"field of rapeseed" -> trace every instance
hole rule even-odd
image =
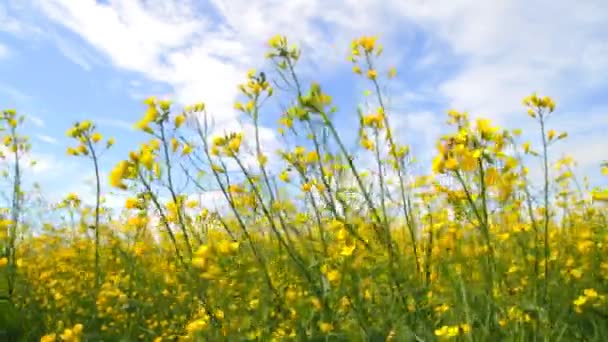
[[[557,159],[551,154],[553,144],[567,143],[567,134],[548,120],[558,109],[553,99],[534,94],[524,99],[521,116],[535,124],[539,145],[524,141],[522,131],[501,129],[488,120],[470,118],[467,113],[451,110],[445,116],[451,133],[441,136],[428,173],[413,172],[414,157],[393,131],[384,86],[398,71],[377,67],[383,51],[373,36],[353,40],[350,58],[354,71],[371,88],[370,103],[353,116],[359,123],[356,151],[338,132],[331,118],[337,110],[321,85],[301,79],[297,69],[301,51],[281,35],[270,39],[267,57],[275,68],[264,73],[252,70],[240,86],[241,97],[235,105],[253,130],[212,134],[213,123],[202,102],[178,110],[169,101],[150,97],[145,103],[145,114],[135,126],[150,137],[131,151],[107,176],[100,173],[104,152],[115,144],[90,121],[78,122],[66,132],[74,141],[66,153],[88,161],[96,176],[96,197],[85,202],[74,193],[52,207],[58,218],[45,223],[32,220],[27,209],[32,196],[22,190],[24,158],[31,146],[21,130],[22,118],[13,110],[1,111],[3,154],[11,206],[2,209],[0,227],[0,340],[49,341],[271,341],[294,340],[333,341],[503,341],[608,341],[608,253],[607,190],[591,188],[572,172],[575,161],[568,157]],[[277,123],[285,148],[271,153],[261,148],[259,118],[277,94],[289,99]],[[104,196],[111,191],[130,194],[122,208],[109,207]],[[201,202],[196,195],[212,191],[222,196],[216,203]],[[529,168],[541,168],[537,178]]]

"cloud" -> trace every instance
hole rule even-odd
[[[263,42],[272,35],[283,32],[306,47],[309,60],[315,66],[333,61],[342,61],[351,38],[362,33],[381,34],[387,43],[402,50],[415,49],[415,31],[422,31],[428,40],[426,50],[411,65],[433,65],[447,58],[458,60],[462,66],[452,75],[447,75],[436,87],[451,105],[497,116],[519,110],[520,98],[534,90],[565,98],[575,95],[570,84],[574,79],[584,85],[602,81],[600,72],[608,70],[608,63],[604,57],[608,45],[603,38],[608,34],[608,3],[602,0],[593,0],[571,6],[566,2],[544,0],[531,3],[523,0],[482,3],[472,0],[454,0],[447,4],[434,1],[388,1],[381,6],[370,0],[357,1],[349,0],[328,2],[311,0],[278,1],[274,0],[211,0],[211,7],[197,8],[192,1],[128,1],[110,1],[103,3],[96,1],[38,0],[37,4],[48,17],[73,31],[106,55],[119,67],[140,72],[153,79],[171,83],[180,101],[191,102],[207,95],[211,110],[234,117],[229,107],[236,94],[234,84],[241,80],[247,66],[259,62],[263,53]]]
[[[68,40],[64,38],[59,34],[51,33],[51,37],[56,43],[56,45],[62,54],[67,58],[82,68],[86,71],[90,71],[92,68],[92,64],[98,63],[95,57],[90,54],[84,47],[80,46],[78,47],[76,46]]]
[[[95,120],[96,124],[100,126],[105,126],[113,128],[116,128],[128,131],[135,131],[134,124],[123,120],[118,119],[104,118],[100,118]]]
[[[608,3],[600,0],[581,3],[571,7],[568,2],[542,1],[512,1],[486,2],[458,0],[440,4],[435,2],[410,1],[396,6],[412,21],[423,27],[437,39],[447,42],[450,51],[443,51],[443,56],[462,60],[462,66],[453,77],[443,80],[438,87],[440,91],[448,100],[450,106],[484,114],[506,122],[505,117],[521,110],[520,101],[527,94],[535,90],[567,101],[587,90],[586,86],[598,81],[598,70],[606,71],[606,58],[599,58],[607,49],[604,37],[608,34]],[[577,86],[573,87],[571,82],[576,82]]]
[[[36,135],[36,137],[40,140],[46,143],[48,143],[54,145],[58,144],[58,140],[57,139],[47,135],[41,134]]]
[[[155,73],[147,67],[157,66],[161,52],[177,47],[186,43],[187,39],[194,34],[201,23],[192,20],[183,22],[169,21],[150,11],[139,1],[111,1],[106,5],[93,0],[87,0],[75,2],[63,0],[37,1],[42,10],[52,19],[81,35],[84,39],[103,52],[117,65],[124,68],[148,73]]]
[[[10,53],[9,48],[1,43],[0,44],[0,59],[2,59],[8,57]]]
[[[159,13],[158,2],[146,3],[138,1],[110,1],[107,5],[91,0],[85,0],[76,2],[61,0],[37,1],[41,10],[51,19],[80,35],[84,40],[100,51],[116,66],[124,69],[141,73],[149,79],[169,83],[173,88],[177,101],[183,104],[204,100],[219,120],[230,121],[238,116],[231,107],[237,93],[235,84],[244,77],[246,68],[244,64],[245,58],[240,58],[241,54],[247,52],[247,48],[224,33],[211,30],[204,18],[192,17],[189,2],[167,2],[162,5],[162,13]]]
[[[608,42],[608,1],[590,0],[572,5],[566,1],[543,0],[532,2],[521,0],[484,2],[473,0],[455,0],[443,3],[436,0],[386,1],[381,5],[373,0],[348,0],[327,2],[319,0],[230,0],[212,0],[204,6],[191,1],[100,1],[36,0],[37,6],[44,15],[77,34],[119,68],[140,73],[148,79],[169,84],[177,101],[183,104],[204,100],[218,127],[230,127],[240,115],[231,108],[237,94],[235,84],[242,82],[247,68],[263,63],[264,41],[276,33],[285,34],[305,48],[301,70],[324,77],[339,70],[336,66],[343,61],[351,39],[362,34],[380,34],[391,62],[403,62],[399,69],[416,75],[415,79],[402,79],[398,89],[407,105],[394,113],[411,113],[407,118],[399,117],[393,120],[407,123],[406,135],[425,136],[424,145],[428,146],[442,123],[440,113],[451,107],[495,119],[500,125],[533,127],[534,122],[526,118],[521,105],[522,97],[534,91],[556,97],[559,109],[570,113],[573,107],[582,106],[578,117],[591,116],[586,94],[608,88],[608,81],[603,77],[608,71]],[[584,138],[592,147],[599,144],[602,135],[571,132],[572,146],[583,147],[577,141]],[[594,120],[583,120],[584,131],[598,124],[605,128],[608,124]]]
[[[0,25],[0,32],[6,32],[15,34],[23,32],[25,29],[23,25],[17,20],[6,13],[7,12],[4,6],[0,4],[0,22],[2,22],[2,25]]]
[[[32,122],[35,126],[40,127],[45,127],[45,123],[44,120],[37,116],[30,114],[29,113],[26,117],[27,119],[25,120],[28,120]]]
[[[25,103],[31,100],[31,96],[12,86],[7,84],[4,84],[0,83],[0,93],[2,93],[8,96],[13,102],[20,103]]]

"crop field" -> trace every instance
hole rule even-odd
[[[504,129],[492,121],[457,109],[445,109],[443,130],[426,166],[396,130],[387,86],[400,71],[383,62],[383,49],[378,38],[365,35],[352,41],[345,64],[366,88],[365,101],[349,115],[358,128],[346,137],[336,124],[337,105],[323,85],[301,75],[298,63],[306,52],[280,34],[267,41],[266,67],[244,74],[235,107],[245,128],[219,132],[204,102],[182,107],[162,97],[150,97],[141,104],[141,119],[133,126],[145,138],[115,164],[107,165],[106,152],[115,149],[114,131],[105,130],[93,120],[65,123],[71,145],[65,146],[68,156],[85,164],[95,176],[91,198],[69,192],[61,201],[47,204],[41,217],[31,210],[41,198],[25,170],[33,143],[28,137],[19,108],[0,111],[5,206],[0,213],[0,341],[14,341],[556,341],[608,341],[608,189],[591,185],[585,175],[575,174],[576,157],[553,154],[555,145],[568,144],[567,127],[556,127],[550,119],[561,113],[557,99],[534,93],[522,100],[518,120],[529,130]],[[267,129],[259,121],[271,117],[282,143],[274,149],[261,145]],[[602,177],[608,177],[608,164],[601,165]]]

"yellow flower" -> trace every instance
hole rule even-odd
[[[232,242],[227,240],[223,240],[218,243],[216,248],[217,248],[218,253],[224,255],[228,255],[234,253],[238,250],[239,246],[239,242]]]
[[[376,42],[377,38],[375,37],[365,36],[358,39],[358,45],[362,47],[364,51],[368,53],[373,51],[376,44]]]
[[[324,333],[328,333],[332,331],[334,329],[333,324],[325,322],[319,322],[319,329]]]
[[[376,70],[372,69],[371,69],[367,71],[367,77],[372,80],[375,80],[377,76],[377,74]]]
[[[437,337],[447,336],[448,331],[449,327],[445,325],[440,328],[435,330],[434,333]]]
[[[570,274],[572,277],[576,279],[580,279],[582,276],[582,271],[579,269],[572,269],[570,272]]]
[[[249,112],[253,111],[255,105],[254,101],[248,101],[245,105],[245,109],[248,113]]]
[[[310,164],[314,163],[319,160],[318,153],[317,155],[316,151],[310,151],[306,156],[305,161]]]
[[[383,123],[383,121],[385,118],[383,113],[381,112],[377,113],[369,114],[363,117],[363,125],[366,126],[370,127],[381,128]]]
[[[125,176],[127,170],[128,164],[128,162],[124,161],[122,161],[111,171],[109,179],[110,183],[111,186],[121,188],[126,188],[126,187],[122,181]]]
[[[169,110],[172,103],[170,100],[161,100],[157,102],[159,106],[163,111],[167,111]]]
[[[249,307],[252,309],[256,309],[258,307],[259,303],[259,299],[253,299],[249,301]]]
[[[493,167],[491,167],[486,170],[485,180],[486,184],[490,186],[495,185],[498,181],[500,176],[497,169]]]
[[[108,148],[114,145],[115,143],[115,138],[112,137],[108,139],[106,143],[106,148]]]
[[[152,170],[154,163],[154,156],[150,150],[148,149],[142,149],[141,153],[138,158],[139,162],[148,170]]]
[[[330,283],[336,283],[340,281],[341,277],[341,275],[339,271],[335,270],[331,270],[326,274],[327,278]]]
[[[40,342],[53,342],[57,341],[57,338],[55,333],[50,334],[46,335],[45,335],[41,337]]]
[[[356,244],[352,243],[354,244],[346,245],[344,245],[341,249],[340,254],[343,256],[351,256],[356,248]]]
[[[458,161],[454,158],[448,158],[445,162],[445,167],[450,170],[455,170],[458,166],[459,165]]]
[[[95,143],[96,143],[102,140],[103,136],[98,132],[96,132],[91,135],[91,140]]]
[[[450,309],[450,306],[444,303],[434,308],[434,311],[442,314],[446,312]]]
[[[542,103],[543,107],[547,108],[551,112],[553,112],[555,109],[555,102],[550,97],[546,96],[545,96],[542,101]]]
[[[89,151],[88,152],[88,148],[84,145],[79,145],[77,148],[77,152],[80,154],[87,155]]]
[[[363,136],[360,141],[360,145],[367,150],[371,151],[373,150],[375,146],[374,142],[367,137],[365,136]]]
[[[92,122],[88,120],[85,120],[78,125],[78,129],[85,131],[91,128],[92,126]]]
[[[6,257],[2,257],[1,259],[0,257],[0,267],[3,267],[7,265],[8,263],[8,259]]]
[[[182,125],[185,121],[185,115],[181,114],[182,115],[177,115],[174,120],[175,127],[178,128],[182,126]]]
[[[268,158],[266,155],[262,154],[261,153],[258,157],[258,161],[261,166],[265,166],[267,164]]]
[[[221,136],[217,136],[212,139],[212,144],[215,146],[222,146],[224,145],[226,141],[225,137]]]
[[[77,324],[73,326],[73,330],[75,334],[80,335],[82,333],[83,329],[83,325],[79,323],[80,324]]]
[[[550,130],[549,130],[547,135],[549,140],[551,140],[555,137],[556,133],[556,131],[552,129]]]
[[[74,331],[73,333],[72,329],[65,329],[63,333],[63,334],[60,335],[60,338],[64,341],[73,341],[75,336],[74,335]]]
[[[305,192],[310,192],[312,188],[312,185],[311,184],[307,182],[308,183],[303,183],[301,187],[302,191]]]
[[[579,307],[584,305],[587,301],[587,297],[583,296],[580,296],[575,300],[573,302],[574,305]]]
[[[157,101],[155,96],[150,96],[143,101],[145,105],[151,106],[155,105],[156,101]]]
[[[192,146],[188,144],[184,144],[183,146],[182,155],[184,156],[190,154],[193,150]]]
[[[229,141],[228,146],[229,151],[235,154],[238,153],[241,145],[242,139],[242,135],[238,134]]]
[[[74,138],[79,134],[77,127],[70,127],[66,132],[66,136]],[[10,136],[6,136],[5,139],[10,138]],[[7,140],[5,140],[5,144],[7,144],[6,141]]]
[[[322,305],[320,300],[316,297],[311,297],[311,303],[312,303],[315,310],[320,311],[322,309]]]
[[[532,109],[531,108],[527,110],[527,113],[530,117],[535,118],[536,116],[536,112]]]
[[[273,48],[279,48],[287,43],[286,41],[286,37],[285,37],[281,35],[274,35],[268,42],[269,46]]]
[[[131,198],[127,198],[125,202],[125,207],[128,209],[134,209],[138,207],[138,200],[130,197]]]
[[[216,164],[212,164],[211,166],[213,171],[217,172],[218,173],[224,173],[225,171],[225,169],[221,166]]]
[[[170,144],[171,142],[171,148],[173,152],[176,152],[179,146],[179,142],[176,138],[172,138]]]
[[[497,129],[497,128],[491,126],[491,121],[487,119],[478,119],[477,122],[477,130],[482,134],[486,135],[490,135],[494,133]]]
[[[595,201],[602,202],[608,202],[608,191],[604,190],[605,191],[593,191],[591,195],[592,195],[592,199]]]
[[[598,297],[598,293],[592,288],[588,289],[585,289],[583,292],[585,296],[585,297],[590,298],[594,298]]]
[[[72,147],[68,147],[67,150],[67,154],[70,155],[74,156],[78,156],[78,154],[79,154],[77,150]]]

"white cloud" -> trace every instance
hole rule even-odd
[[[9,47],[7,47],[1,43],[0,44],[0,59],[2,59],[8,57],[10,52],[8,48]]]
[[[4,84],[0,83],[0,93],[2,93],[8,96],[11,101],[18,103],[25,103],[31,100],[31,96],[12,86],[7,84]]]
[[[435,97],[445,101],[445,105],[495,119],[501,124],[531,127],[533,123],[524,116],[521,98],[534,90],[556,97],[559,109],[571,107],[590,90],[608,85],[604,77],[607,71],[608,1],[590,0],[573,5],[566,1],[543,0],[532,2],[521,0],[482,2],[475,0],[455,0],[447,2],[420,0],[404,1],[390,0],[381,4],[371,0],[348,0],[327,2],[319,0],[258,0],[211,0],[213,7],[195,10],[194,1],[125,1],[111,0],[106,5],[93,0],[37,0],[40,9],[51,19],[73,31],[104,54],[118,67],[142,73],[150,79],[170,84],[179,102],[205,101],[218,126],[229,126],[239,116],[231,107],[237,93],[235,85],[243,80],[246,69],[261,63],[266,38],[278,33],[286,34],[305,47],[305,70],[331,71],[336,62],[342,62],[351,38],[361,34],[381,34],[388,51],[396,51],[390,58],[409,49],[421,48],[422,54],[401,67],[427,71],[450,60],[453,70],[443,73],[422,91],[424,97]],[[430,113],[419,114],[426,109],[414,108],[421,91],[417,89],[408,94],[413,103],[406,109],[418,114],[407,119],[426,134],[434,134],[439,121]],[[585,135],[590,146],[599,145],[600,134]],[[596,121],[586,119],[581,125],[591,129]],[[424,33],[422,49],[416,32]],[[572,146],[578,146],[576,133],[572,133]]]
[[[577,3],[575,7],[565,1],[512,1],[484,2],[464,0],[459,0],[446,3],[411,1],[398,5],[403,14],[433,34],[435,38],[447,42],[454,58],[462,58],[464,66],[453,78],[444,80],[439,88],[442,94],[447,97],[451,106],[489,115],[499,119],[515,111],[521,111],[520,98],[536,90],[567,101],[585,91],[586,83],[594,81],[598,78],[598,70],[606,70],[606,58],[599,58],[606,49],[605,37],[608,33],[608,3],[600,0]],[[582,82],[573,88],[572,82]]]
[[[154,14],[149,11],[138,1],[110,1],[109,6],[93,0],[87,0],[75,2],[64,0],[37,1],[43,11],[51,18],[77,33],[111,58],[114,63],[121,67],[138,71],[155,73],[147,68],[157,65],[160,52],[172,49],[184,44],[202,24],[193,20],[181,22],[176,21],[170,22],[162,19],[158,14]]]
[[[92,64],[97,63],[96,58],[89,53],[85,48],[81,46],[77,47],[72,43],[58,34],[51,33],[50,35],[55,42],[58,48],[63,55],[86,71],[90,71],[92,67]]]
[[[105,126],[114,128],[118,128],[124,130],[131,131],[135,131],[134,124],[123,120],[118,119],[104,118],[100,118],[95,120],[96,124],[100,126]]]
[[[38,127],[45,127],[45,123],[44,120],[37,116],[30,114],[28,114],[26,118]]]
[[[388,10],[372,1],[350,1],[328,3],[320,1],[278,1],[274,0],[254,1],[211,1],[213,7],[208,6],[202,11],[196,11],[192,1],[174,2],[109,1],[107,5],[91,0],[84,0],[76,2],[65,0],[38,0],[39,7],[48,17],[73,31],[110,58],[115,65],[130,70],[141,72],[151,79],[166,82],[173,86],[177,100],[182,103],[204,100],[218,123],[233,121],[239,114],[231,108],[237,94],[236,84],[243,81],[247,68],[262,64],[266,39],[278,33],[287,34],[293,40],[301,43],[307,51],[304,69],[330,64],[324,68],[330,71],[334,62],[344,62],[344,54],[352,38],[367,31],[389,34],[395,27],[388,25],[377,25],[376,20],[385,16]]]
[[[47,143],[55,145],[59,142],[58,141],[56,138],[46,135],[42,134],[39,134],[35,136],[40,140]]]
[[[2,25],[0,25],[0,32],[7,32],[16,34],[24,31],[25,29],[19,21],[7,14],[7,12],[4,6],[0,4],[0,22],[2,22]]]
[[[85,0],[76,2],[63,0],[37,1],[42,11],[52,19],[72,30],[108,57],[115,66],[142,73],[152,80],[169,83],[174,89],[178,101],[184,103],[205,100],[207,105],[219,120],[229,121],[237,117],[231,106],[237,93],[235,85],[243,78],[246,68],[243,62],[247,59],[239,57],[248,50],[241,43],[231,38],[224,32],[215,32],[209,29],[205,20],[201,18],[193,18],[186,9],[190,8],[188,2],[164,3],[161,14],[155,6],[160,3],[145,4],[138,1],[110,1],[108,5],[91,0]],[[225,62],[224,57],[232,59]]]
[[[213,8],[196,11],[192,1],[172,2],[109,1],[107,5],[96,1],[38,0],[41,10],[52,19],[74,31],[109,57],[118,66],[143,73],[153,79],[165,81],[173,85],[179,99],[186,102],[196,100],[207,95],[214,104],[212,110],[224,111],[235,96],[234,84],[243,77],[246,67],[260,61],[264,40],[277,33],[285,33],[308,48],[306,52],[313,64],[330,60],[343,61],[345,49],[354,36],[364,33],[382,34],[395,49],[408,50],[414,28],[420,28],[433,40],[439,40],[447,44],[433,44],[419,62],[426,65],[442,58],[461,58],[464,65],[454,77],[443,81],[439,89],[452,105],[486,113],[518,111],[521,97],[535,89],[558,96],[569,96],[572,78],[587,81],[596,80],[608,64],[603,57],[608,48],[604,38],[608,32],[608,3],[602,0],[591,0],[572,6],[566,2],[544,0],[531,3],[525,0],[489,2],[470,0],[454,0],[447,4],[436,1],[389,1],[381,6],[375,1],[346,0],[329,2],[310,0],[281,1],[273,0],[211,0]]]

